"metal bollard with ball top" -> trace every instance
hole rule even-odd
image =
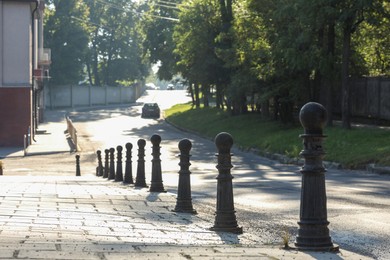
[[[215,138],[215,142],[218,152],[217,156],[218,160],[217,168],[219,173],[217,177],[217,206],[215,219],[214,226],[209,230],[218,231],[229,232],[239,234],[243,233],[242,227],[238,227],[234,207],[233,189],[232,182],[233,177],[231,174],[231,169],[233,166],[231,163],[231,155],[230,151],[233,144],[233,138],[229,133],[223,132],[218,134]]]
[[[325,154],[322,143],[323,140],[326,136],[322,134],[327,118],[327,111],[321,104],[313,102],[309,102],[302,107],[299,115],[300,121],[304,129],[304,134],[300,135],[303,140],[304,147],[300,154],[304,159],[304,164],[300,171],[302,174],[302,180],[300,210],[300,216],[298,232],[296,237],[295,246],[300,250],[331,251],[338,251],[339,247],[333,244],[330,236],[328,227],[329,223],[327,219],[327,202],[325,184],[325,169],[323,165],[323,158]]]

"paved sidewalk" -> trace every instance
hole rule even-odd
[[[172,212],[176,202],[175,194],[169,193],[151,193],[146,189],[138,189],[91,175],[81,176],[1,176],[0,181],[1,188],[0,193],[0,259],[137,259],[158,259],[165,257],[172,259],[221,259],[225,258],[242,259],[369,259],[342,249],[340,253],[302,252],[280,249],[278,245],[269,246],[258,244],[256,235],[246,233],[239,235],[222,232],[218,233],[208,230],[213,225],[202,218],[202,214],[196,215]]]
[[[21,157],[31,155],[41,155],[59,153],[70,152],[72,149],[69,143],[68,135],[66,134],[67,126],[65,118],[66,111],[57,110],[53,111],[45,111],[45,117],[47,122],[39,124],[39,126],[32,144],[27,147],[26,152],[23,147],[0,147],[0,158],[13,157]]]

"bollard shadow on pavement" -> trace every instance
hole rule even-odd
[[[238,234],[225,232],[215,232],[215,234],[217,234],[224,243],[225,244],[240,244],[240,240],[238,236]]]

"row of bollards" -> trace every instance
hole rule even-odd
[[[123,147],[119,145],[116,148],[116,164],[115,161],[115,148],[106,149],[105,150],[104,167],[103,164],[102,152],[98,149],[97,153],[98,165],[96,168],[96,176],[105,178],[126,184],[132,184],[136,187],[142,187],[140,188],[148,187],[145,180],[145,151],[146,141],[143,139],[139,139],[137,143],[138,145],[138,162],[137,166],[136,179],[134,183],[132,169],[132,150],[133,146],[130,142],[125,145],[126,151],[125,172],[123,176],[123,164],[122,157]],[[151,139],[153,152],[152,153],[153,158],[152,161],[152,177],[150,189],[151,192],[165,192],[162,179],[161,163],[160,154],[161,156],[160,149],[161,137],[158,135],[153,135]]]
[[[218,183],[218,195],[217,200],[222,202],[217,204],[216,219],[214,226],[210,229],[217,231],[222,231],[238,233],[242,233],[242,228],[238,227],[235,214],[233,202],[232,177],[229,170],[233,167],[230,162],[230,150],[233,143],[232,137],[227,133],[222,133],[217,136],[216,141],[217,147],[219,151],[217,168],[221,174],[217,177]],[[98,165],[96,169],[96,175],[111,180],[128,184],[133,184],[131,155],[132,143],[126,143],[126,159],[125,178],[123,178],[122,166],[122,146],[117,146],[117,163],[115,172],[115,148],[105,149],[105,161],[104,168],[100,149],[97,152]],[[196,214],[197,213],[192,204],[190,175],[189,166],[191,165],[189,153],[192,147],[191,142],[187,139],[182,139],[178,145],[180,152],[179,156],[180,160],[179,164],[180,168],[179,174],[177,202],[173,211]],[[151,192],[166,192],[163,185],[161,168],[160,149],[161,138],[158,134],[151,137],[152,147],[152,169],[151,184],[149,190]],[[134,186],[143,188],[147,187],[145,179],[145,151],[146,141],[140,138],[137,143],[138,145],[138,159],[136,179]],[[230,198],[227,200],[223,199],[226,197]]]
[[[301,169],[302,179],[299,228],[295,243],[296,249],[303,250],[338,251],[338,246],[334,245],[329,234],[327,215],[325,180],[325,169],[323,165],[323,157],[325,153],[322,147],[322,141],[325,137],[322,132],[326,121],[327,113],[323,106],[313,101],[303,106],[300,112],[300,121],[304,129],[304,134],[300,135],[303,140],[304,147],[300,154],[304,159],[304,164]],[[233,188],[231,170],[231,149],[234,140],[230,134],[223,132],[216,136],[215,143],[218,150],[217,159],[218,157],[217,196],[215,222],[211,230],[242,234],[242,227],[238,226],[234,208]],[[110,180],[121,181],[127,184],[132,184],[136,187],[147,187],[145,180],[145,147],[147,142],[143,139],[138,139],[138,161],[135,184],[133,181],[132,170],[131,151],[133,147],[131,143],[126,143],[126,160],[125,175],[123,179],[122,166],[122,146],[117,146],[117,166],[115,171],[114,153],[115,148],[105,149],[104,167],[101,151],[97,151],[98,165],[96,169],[96,175]],[[180,165],[177,199],[176,205],[173,211],[196,214],[192,204],[190,174],[190,152],[192,145],[188,139],[184,139],[179,142],[180,157]],[[152,174],[150,192],[166,192],[163,185],[161,168],[160,149],[161,137],[154,134],[151,138],[152,146]],[[80,176],[79,155],[76,155],[76,175]]]
[[[218,160],[217,168],[219,172],[217,179],[217,206],[214,226],[210,230],[237,233],[242,233],[242,228],[238,227],[234,209],[232,181],[233,177],[230,172],[232,167],[230,150],[233,144],[233,139],[229,133],[221,133],[216,136],[215,142],[218,150],[217,156]],[[132,168],[131,155],[131,151],[132,147],[131,143],[126,143],[126,161],[125,178],[123,178],[122,165],[122,146],[117,146],[116,150],[117,158],[116,171],[115,168],[115,148],[105,149],[105,166],[103,167],[102,159],[100,150],[97,151],[98,165],[96,169],[96,175],[111,180],[128,184],[133,184],[131,168]],[[180,151],[179,157],[180,161],[179,163],[180,169],[179,173],[178,190],[176,205],[173,211],[177,212],[197,214],[192,204],[190,175],[189,166],[191,165],[190,160],[190,152],[192,145],[188,139],[184,139],[179,142],[178,147]],[[160,154],[160,148],[161,138],[158,134],[151,137],[152,149],[152,166],[150,192],[166,192],[163,185]],[[146,141],[140,138],[137,143],[138,145],[138,161],[136,179],[134,187],[147,187],[145,180],[145,151]],[[106,174],[106,168],[109,168],[109,173]]]

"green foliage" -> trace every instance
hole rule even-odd
[[[173,33],[173,29],[176,23],[175,20],[178,14],[178,9],[173,5],[182,3],[180,0],[174,0],[169,2],[173,4],[165,5],[161,5],[156,0],[150,1],[145,6],[145,14],[140,27],[142,33],[144,37],[143,42],[145,49],[144,54],[152,64],[160,63],[161,65],[157,73],[160,80],[171,80],[176,73],[176,64],[177,60],[174,54],[175,44],[172,37]]]
[[[390,76],[390,7],[390,3],[386,2],[383,2],[383,6],[382,13],[373,13],[371,18],[364,21],[359,28],[354,36],[354,42],[356,42],[356,49],[363,58],[362,63],[368,70],[368,75],[375,76]]]
[[[93,27],[93,33],[91,33],[90,72],[93,76],[96,85],[102,84],[111,85],[115,85],[119,81],[132,81],[144,78],[147,74],[147,67],[142,57],[143,48],[141,35],[139,32],[139,19],[132,10],[139,8],[132,2],[121,0],[114,0],[109,3],[103,4],[100,2],[86,1],[91,11],[91,21],[90,26]]]
[[[88,76],[90,82],[94,85],[116,85],[118,81],[132,81],[143,78],[148,74],[147,66],[142,57],[141,35],[138,31],[139,17],[135,15],[134,9],[138,8],[134,2],[123,0],[113,0],[108,2],[85,0],[71,0],[67,1],[51,0],[45,21],[45,43],[47,47],[52,49],[52,56],[51,75],[53,84],[74,84]]]
[[[52,1],[53,6],[55,9],[48,12],[45,27],[45,43],[46,47],[51,48],[52,57],[51,55],[52,62],[50,70],[53,84],[73,84],[82,79],[83,66],[85,62],[85,53],[87,52],[88,40],[88,28],[86,22],[88,15],[88,8],[82,1],[72,0],[67,1]],[[72,19],[77,16],[80,20],[80,21]]]
[[[184,75],[191,81],[206,84],[213,84],[222,76],[219,72],[219,68],[221,64],[214,51],[216,46],[215,39],[219,31],[219,21],[217,13],[217,8],[216,1],[197,0],[193,1],[184,2],[179,16],[180,22],[175,26],[173,36],[176,47],[174,51],[180,59],[178,65],[180,72]]]
[[[359,1],[301,0],[296,1],[274,0],[209,1],[201,0],[185,0],[179,5],[178,20],[174,27],[172,44],[168,40],[172,34],[172,26],[161,27],[157,30],[148,30],[158,36],[154,42],[149,41],[148,47],[150,54],[163,53],[165,57],[170,56],[166,61],[176,60],[176,68],[191,82],[202,85],[201,91],[206,91],[211,84],[217,87],[217,105],[224,98],[228,107],[239,113],[245,113],[245,97],[255,94],[263,101],[274,101],[275,115],[280,117],[284,122],[290,122],[295,108],[308,101],[319,101],[330,109],[333,96],[339,96],[341,92],[342,79],[347,79],[351,75],[358,77],[364,75],[388,75],[389,67],[388,37],[389,19],[389,4],[381,0],[369,1],[363,0]],[[174,56],[170,49],[162,48],[161,42],[174,46]],[[152,4],[151,10],[161,10]],[[353,35],[350,45],[347,41]],[[154,61],[162,60],[155,57]],[[161,37],[162,32],[167,33]],[[348,111],[342,110],[344,114]]]
[[[165,113],[168,120],[178,126],[195,131],[204,136],[212,138],[220,132],[225,131],[233,135],[234,143],[244,148],[256,148],[263,152],[277,153],[286,155],[292,157],[299,157],[299,152],[303,149],[302,141],[298,136],[304,132],[300,125],[286,126],[279,122],[261,119],[258,115],[250,114],[232,117],[225,111],[214,108],[207,108],[195,109],[189,104],[181,104],[168,109]],[[324,134],[328,136],[324,141],[325,152],[326,152],[325,160],[340,163],[345,167],[352,168],[360,168],[369,163],[375,163],[390,166],[390,133],[388,129],[381,129],[365,127],[354,128],[353,130],[347,130],[340,127],[324,128]]]
[[[351,76],[357,77],[365,75],[390,76],[390,13],[390,3],[382,0],[337,1],[329,0],[299,0],[295,1],[277,0],[173,0],[163,4],[159,0],[143,1],[113,0],[108,2],[87,0],[48,0],[45,22],[45,45],[52,50],[52,63],[51,70],[52,82],[56,84],[76,83],[87,76],[93,85],[115,85],[119,82],[135,81],[147,77],[149,64],[161,64],[158,74],[159,79],[171,80],[174,74],[179,73],[190,82],[200,87],[203,97],[207,98],[211,87],[217,90],[217,106],[225,105],[239,114],[246,112],[245,97],[257,95],[261,101],[273,104],[274,114],[287,122],[291,121],[294,109],[306,101],[317,101],[327,106],[332,106],[332,97],[341,95],[341,85]]]

